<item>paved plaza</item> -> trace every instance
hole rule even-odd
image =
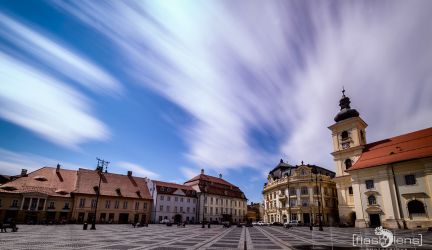
[[[361,249],[352,247],[353,234],[368,236],[374,235],[374,231],[370,229],[342,228],[324,228],[323,232],[315,230],[311,232],[308,227],[300,227],[288,229],[273,226],[244,228],[235,227],[223,228],[219,225],[214,225],[210,228],[202,228],[198,225],[188,225],[184,229],[176,226],[168,227],[164,225],[152,225],[142,228],[134,228],[129,225],[97,225],[97,231],[88,230],[84,232],[81,225],[33,226],[20,224],[18,232],[14,233],[0,233],[0,249],[120,249],[244,249]],[[416,249],[432,249],[432,233],[425,230],[401,230],[396,232],[397,236],[412,237],[423,234],[423,246]]]

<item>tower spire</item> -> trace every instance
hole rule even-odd
[[[359,115],[358,111],[354,109],[351,109],[350,104],[351,102],[349,97],[345,96],[345,91],[346,91],[343,86],[342,91],[342,96],[339,102],[340,110],[340,111],[336,116],[334,120],[337,122],[353,117],[358,117]]]

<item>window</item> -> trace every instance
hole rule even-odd
[[[2,207],[2,203],[0,198],[0,207]]]
[[[183,207],[180,207],[180,212],[183,212]]]
[[[341,134],[341,137],[342,141],[349,139],[348,138],[348,132],[347,131],[343,131]]]
[[[195,211],[196,211],[194,207],[193,208],[193,213],[195,213]]]
[[[290,188],[289,192],[291,196],[292,195],[296,195],[296,189],[294,188]]]
[[[211,197],[210,202],[211,205],[213,205],[213,197]]]
[[[170,212],[170,206],[167,206],[166,208],[166,212]]]
[[[54,201],[50,201],[49,204],[48,209],[55,209],[55,202]]]
[[[178,197],[175,197],[175,201],[177,202],[178,201]]]
[[[163,205],[160,205],[160,211],[163,211]]]
[[[375,205],[376,203],[376,199],[374,195],[372,195],[368,197],[368,201],[369,205]]]
[[[171,199],[171,197],[169,196],[167,196],[167,201],[170,201]]]
[[[164,200],[164,196],[162,194],[160,197],[161,202],[162,201]]]
[[[207,214],[207,207],[204,208],[204,213]]]
[[[184,202],[184,199],[182,198],[180,198],[180,202]]]
[[[409,215],[412,217],[421,217],[426,215],[425,212],[426,211],[425,208],[424,204],[421,201],[417,200],[410,200],[412,201],[408,202],[408,207]]]
[[[82,198],[81,197],[79,207],[82,208],[85,206],[85,200],[86,199]]]
[[[349,195],[353,195],[353,188],[351,186],[348,188],[349,194]]]
[[[69,202],[65,202],[64,205],[63,209],[69,209]]]
[[[143,206],[144,210],[147,210],[147,203],[145,201]]]
[[[123,205],[123,209],[127,209],[128,207],[128,201],[124,201]]]
[[[190,203],[190,198],[189,199],[188,197],[187,202]]]
[[[347,170],[348,169],[352,167],[352,163],[351,159],[346,159],[344,163]]]
[[[291,207],[296,206],[297,202],[297,200],[296,199],[292,199],[291,201],[290,199],[290,205]]]
[[[138,201],[136,202],[135,203],[135,210],[139,210],[139,205],[140,205]]]
[[[215,210],[215,214],[218,214],[218,208],[216,206]]]
[[[176,205],[174,208],[174,212],[177,213],[178,209],[178,207]]]
[[[416,184],[416,180],[415,175],[405,175],[405,181],[406,185],[414,185]]]
[[[365,182],[367,190],[368,189],[373,189],[374,187],[374,181],[372,180],[366,180]]]
[[[210,207],[210,214],[213,214],[213,209],[214,208]]]
[[[119,208],[119,203],[121,203],[117,200],[116,199],[114,208],[117,209]]]
[[[196,202],[196,199],[193,199],[193,204],[197,203]]]
[[[187,213],[191,212],[190,211],[190,207],[187,207]]]
[[[12,207],[18,207],[18,200],[13,200],[11,206]]]
[[[302,199],[302,206],[305,207],[309,206],[309,199]]]
[[[308,188],[306,187],[301,187],[301,195],[307,195],[308,193]]]
[[[109,209],[110,207],[110,200],[106,200],[105,204],[105,208]]]

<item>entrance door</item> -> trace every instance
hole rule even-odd
[[[180,214],[176,214],[174,217],[174,223],[181,223],[182,221],[182,216]]]
[[[380,215],[378,214],[371,214],[369,215],[370,219],[370,227],[379,227],[381,224],[380,219]]]
[[[308,213],[303,213],[303,223],[305,224],[309,224],[310,222],[310,214]]]
[[[127,224],[129,219],[129,214],[127,213],[120,213],[119,215],[119,219],[118,223],[121,224]]]

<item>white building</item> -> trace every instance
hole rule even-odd
[[[201,170],[201,174],[185,182],[185,185],[189,186],[195,190],[198,194],[197,218],[199,218],[199,222],[205,221],[214,222],[230,221],[233,222],[241,222],[245,221],[247,212],[247,200],[243,192],[236,186],[222,179],[222,175],[215,177],[204,174],[204,170]]]
[[[153,198],[152,222],[155,223],[159,223],[163,220],[167,220],[174,223],[185,222],[192,223],[196,223],[197,205],[197,192],[190,186],[153,180],[149,180],[148,185],[149,191]]]

